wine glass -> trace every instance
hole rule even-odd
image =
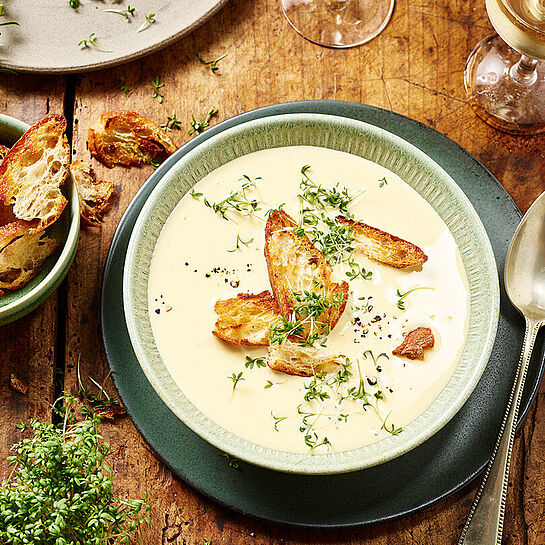
[[[469,56],[464,75],[465,88],[471,105],[479,116],[492,126],[503,131],[515,134],[533,134],[545,132],[545,2],[545,0],[486,0],[486,6],[489,18],[497,33],[481,41]]]
[[[395,0],[281,0],[284,13],[289,23],[298,33],[308,40],[319,45],[334,48],[347,48],[363,44],[375,37],[384,29],[391,17],[394,8]]]

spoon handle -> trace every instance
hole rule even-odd
[[[462,532],[458,545],[501,545],[504,515],[511,453],[514,439],[519,407],[529,364],[537,333],[543,323],[526,318],[526,328],[520,361],[512,390],[497,441],[483,479]]]

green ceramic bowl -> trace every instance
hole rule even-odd
[[[479,217],[462,191],[443,169],[414,146],[394,135],[374,126],[361,122],[333,116],[314,114],[287,114],[251,121],[229,129],[205,141],[180,159],[161,180],[144,205],[133,230],[125,261],[123,294],[125,315],[131,340],[140,365],[155,390],[169,408],[193,431],[220,449],[239,459],[264,467],[281,471],[306,474],[330,474],[359,470],[388,461],[416,447],[443,427],[461,407],[475,387],[487,363],[495,337],[499,311],[499,286],[496,266],[490,243]],[[257,150],[294,145],[311,145],[348,152],[378,163],[397,174],[426,199],[447,224],[459,247],[470,287],[470,314],[467,340],[459,362],[450,381],[430,407],[399,434],[365,447],[349,451],[303,457],[297,454],[265,448],[242,439],[219,426],[199,411],[187,398],[171,377],[157,349],[148,316],[148,278],[152,253],[164,223],[183,195],[197,182],[213,170],[234,159]]]
[[[32,279],[30,283],[18,290],[11,292],[6,292],[0,299],[0,326],[16,320],[27,314],[44,302],[46,298],[54,292],[66,275],[74,259],[78,243],[80,224],[80,218],[79,203],[76,189],[70,180],[68,180],[63,191],[68,200],[68,204],[61,216],[48,231],[51,237],[61,242],[61,249],[45,262],[39,274]],[[29,127],[26,123],[5,115],[0,115],[0,143],[7,146],[12,146]]]

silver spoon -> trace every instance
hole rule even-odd
[[[461,535],[458,545],[500,545],[501,543],[511,453],[514,439],[519,407],[529,364],[537,333],[545,321],[545,192],[532,205],[523,218],[514,235],[507,252],[504,275],[506,291],[511,302],[525,318],[526,328],[521,356],[516,376],[498,438],[490,461]]]

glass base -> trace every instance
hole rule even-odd
[[[348,48],[366,43],[378,35],[385,27],[389,21],[393,12],[395,0],[282,0],[282,6],[286,17],[291,26],[306,39],[319,45],[334,48]]]
[[[545,62],[538,62],[535,71],[523,73],[520,82],[514,81],[518,78],[517,69],[521,54],[509,47],[498,35],[494,34],[480,42],[469,56],[464,75],[465,89],[471,105],[477,114],[490,125],[502,131],[514,134],[534,134],[545,132]]]

